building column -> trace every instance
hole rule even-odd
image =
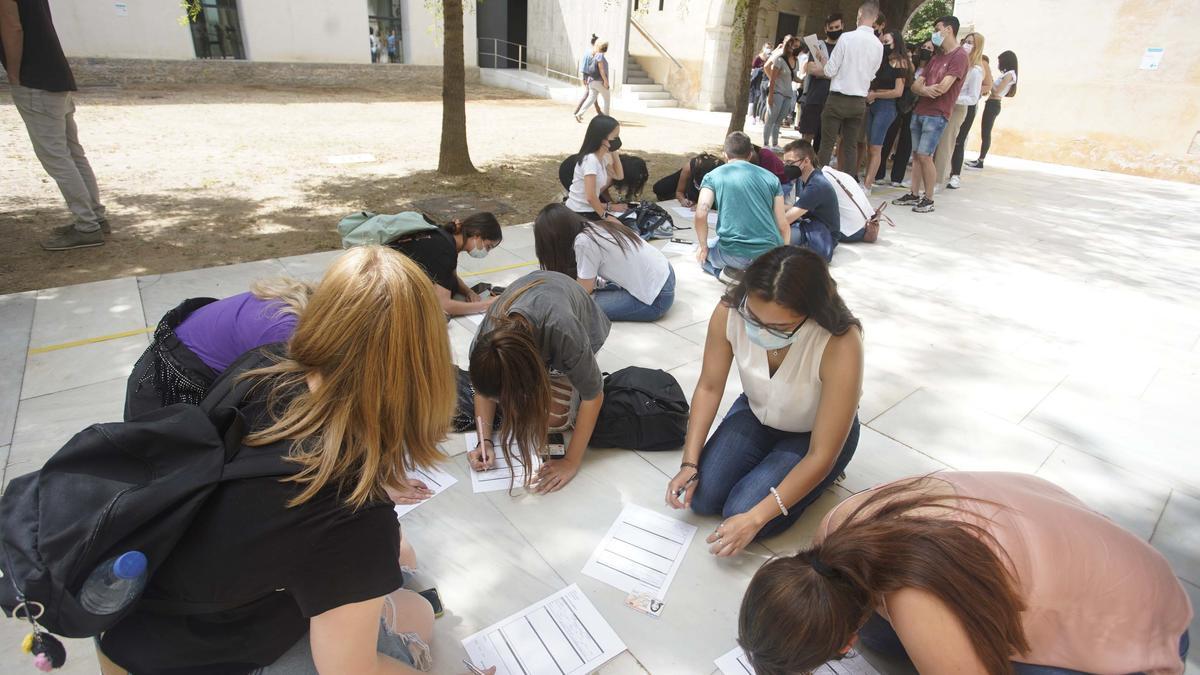
[[[706,27],[702,71],[699,94],[697,100],[697,108],[709,111],[729,109],[725,97],[725,92],[729,59],[731,54],[732,36],[732,26],[717,26]]]

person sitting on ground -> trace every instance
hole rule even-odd
[[[451,222],[438,228],[414,233],[389,242],[389,246],[418,263],[425,271],[434,284],[434,291],[445,313],[451,317],[481,313],[494,301],[495,297],[481,298],[457,273],[458,257],[463,251],[475,259],[485,258],[491,250],[500,245],[503,239],[502,228],[493,213],[480,212]]]
[[[308,303],[288,344],[272,346],[277,363],[245,373],[259,384],[240,408],[249,430],[238,450],[296,465],[294,474],[221,482],[165,561],[155,570],[139,603],[98,639],[107,674],[127,670],[138,673],[416,673],[429,669],[434,614],[428,601],[402,587],[400,533],[389,491],[407,491],[406,471],[411,467],[431,468],[446,459],[437,444],[445,436],[455,399],[450,346],[443,314],[427,278],[418,265],[385,246],[371,245],[349,249],[331,265]],[[192,603],[190,612],[157,613],[147,599]]]
[[[859,243],[864,241],[867,233],[867,221],[875,212],[863,187],[848,174],[824,165],[820,170],[833,188],[836,195],[839,213],[839,226],[833,234],[837,243]]]
[[[538,271],[529,273],[511,284],[486,314],[470,350],[469,375],[475,391],[475,414],[481,428],[491,428],[498,407],[503,414],[500,435],[504,449],[515,448],[520,457],[510,457],[510,464],[521,463],[526,467],[526,481],[540,494],[559,490],[572,480],[581,464],[603,402],[603,378],[595,356],[608,336],[612,324],[579,283],[558,272]],[[566,431],[573,426],[574,430],[564,457],[544,462],[535,477],[530,470],[533,456],[546,452],[548,434]],[[469,462],[474,470],[489,469],[497,451],[490,439],[483,438],[469,454]]]
[[[753,151],[748,161],[752,164],[768,170],[778,178],[781,184],[787,181],[784,172],[784,166],[782,161],[774,152],[769,149],[753,145]]]
[[[693,396],[681,467],[667,487],[666,502],[675,509],[690,507],[699,515],[720,515],[725,519],[707,540],[716,556],[734,556],[757,538],[773,536],[786,530],[843,472],[855,452],[859,436],[858,408],[863,378],[863,341],[861,324],[845,306],[825,263],[813,251],[784,245],[756,259],[739,283],[728,290],[709,320],[701,374]],[[724,393],[730,367],[735,361],[744,390],[709,440],[705,441]]]
[[[817,155],[809,141],[797,140],[788,144],[785,149],[784,158],[790,173],[796,177],[796,197],[793,205],[786,210],[784,219],[791,224],[791,243],[811,250],[818,254],[827,262],[831,261],[840,231],[840,215],[837,192],[819,168]]]
[[[601,198],[602,193],[610,186],[612,180],[624,179],[623,166],[618,150],[621,146],[619,121],[607,115],[599,115],[591,119],[576,161],[576,165],[565,203],[567,207],[589,219],[596,220],[608,217],[615,222],[619,222],[612,214],[624,212],[628,206],[623,203],[604,203]]]
[[[307,282],[281,277],[276,279],[255,281],[250,291],[219,300],[208,298],[193,298],[185,301],[163,316],[157,326],[151,343],[136,363],[127,383],[124,419],[128,421],[140,415],[177,403],[197,404],[204,399],[216,379],[243,353],[264,345],[290,339],[314,289]]]
[[[724,149],[726,164],[709,172],[703,179],[695,211],[694,225],[697,244],[696,258],[705,271],[719,278],[726,267],[739,271],[745,269],[754,258],[779,245],[790,242],[791,229],[784,215],[784,203],[779,180],[770,172],[749,162],[754,150],[749,137],[741,132],[732,132],[726,139]],[[708,212],[715,206],[718,211],[715,242],[711,247],[708,238]]]
[[[613,179],[606,193],[602,195],[602,199],[607,203],[617,202],[626,204],[639,201],[649,177],[648,166],[644,159],[636,156],[621,154],[619,158],[622,168],[622,177],[618,179]]]
[[[811,671],[860,643],[873,652],[910,662],[921,673],[1057,675],[1092,673],[1183,673],[1193,607],[1166,559],[1141,537],[1127,531],[1058,486],[1039,477],[1014,473],[944,471],[883,485],[848,498],[826,515],[811,545],[797,554],[768,561],[755,574],[742,600],[737,638],[756,674],[779,675]]]
[[[654,184],[653,188],[657,201],[678,200],[681,206],[690,207],[694,206],[699,197],[700,185],[705,175],[714,169],[723,165],[725,160],[709,153],[702,153],[692,157],[677,171],[661,179]]]
[[[562,273],[577,281],[588,292],[610,321],[654,321],[664,316],[673,303],[675,292],[675,275],[672,267],[661,251],[645,242],[629,227],[604,220],[588,221],[561,204],[550,204],[543,208],[534,221],[535,251],[542,269]]]

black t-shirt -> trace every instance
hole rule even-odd
[[[447,289],[453,293],[458,291],[456,272],[458,255],[453,235],[441,228],[407,237],[388,245],[417,262],[426,271],[432,282]]]
[[[75,91],[76,84],[53,24],[48,0],[16,0],[23,32],[23,47],[20,76],[21,86],[54,92]],[[7,66],[3,44],[0,36],[0,62]]]
[[[895,88],[896,79],[903,76],[903,72],[891,64],[886,56],[877,72],[875,78],[870,85],[870,90],[880,90],[889,91]]]
[[[273,662],[307,633],[311,617],[340,606],[386,595],[403,584],[399,563],[399,530],[393,504],[375,503],[354,512],[342,505],[332,485],[304,504],[290,509],[285,504],[302,490],[297,483],[282,482],[276,477],[233,481],[219,485],[168,558],[149,581],[144,600],[177,601],[214,607],[182,616],[157,613],[140,607],[103,635],[102,649],[112,660],[136,674],[196,675],[245,673]],[[253,429],[265,426],[265,404],[250,402],[244,410]],[[242,452],[288,452],[288,442],[257,448],[242,448]]]

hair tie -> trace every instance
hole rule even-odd
[[[837,572],[822,562],[819,558],[813,557],[809,562],[812,568],[821,576],[831,580],[835,579],[839,576]]]

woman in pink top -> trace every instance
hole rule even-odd
[[[766,563],[755,575],[742,602],[738,639],[759,675],[807,672],[846,653],[858,640],[875,651],[910,658],[921,674],[974,673],[1036,675],[1075,673],[1130,674],[1182,674],[1192,611],[1189,599],[1164,558],[1144,541],[1093,511],[1066,491],[1038,477],[1007,473],[944,472],[897,482],[850,497],[827,515],[811,549]]]

